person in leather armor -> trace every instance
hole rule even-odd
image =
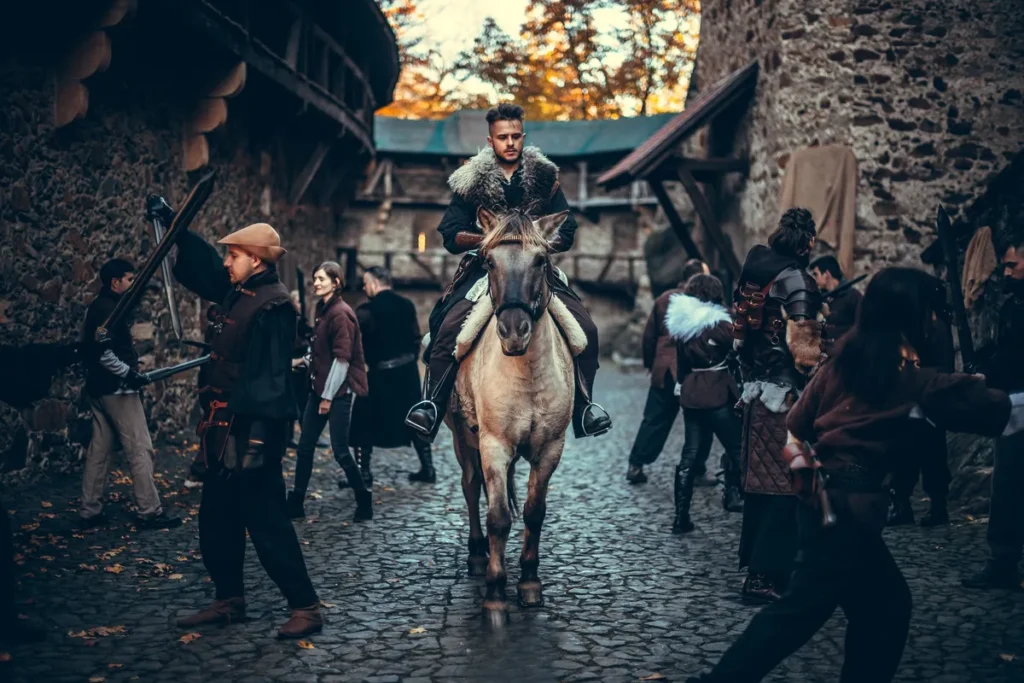
[[[745,498],[740,546],[740,567],[749,571],[742,588],[745,601],[768,602],[779,599],[791,573],[796,550],[796,500],[791,494],[782,453],[786,440],[785,415],[806,383],[806,376],[820,361],[822,299],[817,285],[806,270],[817,232],[810,211],[795,207],[786,211],[766,245],[755,246],[747,255],[739,279],[735,302],[734,333],[742,375],[743,439],[741,458],[741,475]]]
[[[261,564],[286,597],[292,616],[278,631],[279,638],[299,638],[322,630],[323,618],[287,508],[281,466],[288,438],[287,430],[298,411],[290,388],[291,360],[298,319],[275,265],[285,252],[275,229],[257,222],[218,241],[229,249],[223,260],[215,248],[193,233],[184,230],[178,239],[178,254],[173,273],[181,284],[204,299],[217,302],[206,385],[199,389],[208,411],[198,429],[205,469],[198,523],[202,558],[217,590],[213,605],[177,622],[183,628],[234,622],[245,617],[243,571],[246,531],[252,540]]]
[[[453,254],[466,253],[449,287],[430,315],[430,342],[424,355],[429,368],[423,400],[409,411],[405,423],[427,440],[433,440],[442,421],[454,386],[457,368],[454,352],[457,337],[475,302],[465,299],[472,286],[486,275],[476,251],[484,236],[477,222],[478,211],[483,208],[497,215],[515,209],[536,217],[570,210],[558,181],[558,168],[535,147],[524,147],[523,110],[519,105],[502,104],[487,113],[489,131],[488,146],[451,175],[448,182],[454,196],[438,228],[446,249]],[[603,434],[611,428],[611,420],[605,410],[592,401],[593,384],[599,364],[599,346],[596,326],[580,300],[561,280],[554,278],[551,284],[554,294],[564,303],[586,334],[588,347],[575,359],[576,398],[573,421],[576,438]],[[572,247],[578,225],[570,213],[550,243],[552,252],[564,252]]]

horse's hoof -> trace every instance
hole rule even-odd
[[[517,584],[517,590],[520,605],[525,608],[543,606],[544,600],[542,593],[542,585],[540,581],[526,581]]]
[[[488,557],[472,556],[467,559],[468,575],[471,577],[481,577],[485,576],[488,563]]]

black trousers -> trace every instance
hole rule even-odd
[[[745,498],[739,551],[741,568],[746,567],[751,574],[765,574],[777,581],[786,581],[792,572],[798,546],[797,517],[798,500],[795,496],[746,493]]]
[[[991,550],[993,560],[1016,564],[1020,560],[1024,546],[1024,431],[1011,436],[1002,438],[996,444],[994,468],[992,476],[992,490],[987,540]]]
[[[945,431],[940,430],[921,420],[914,420],[907,430],[907,445],[899,461],[899,465],[893,475],[891,486],[895,500],[906,501],[911,497],[920,474],[924,491],[933,501],[944,503],[947,499],[951,476],[948,465],[948,455]]]
[[[218,600],[244,596],[243,571],[247,530],[263,567],[282,592],[292,609],[317,605],[318,599],[310,580],[299,543],[286,508],[285,487],[281,469],[281,460],[284,453],[286,423],[282,422],[265,440],[265,465],[258,470],[225,476],[216,461],[212,462],[204,480],[199,515],[200,548],[205,566],[215,585]]]
[[[663,388],[658,388],[653,385],[649,388],[642,419],[629,456],[629,464],[636,466],[649,465],[656,461],[663,449],[680,408],[678,398],[674,394],[675,382],[667,372]],[[707,447],[710,452],[711,441],[709,437]]]
[[[725,451],[724,460],[726,485],[739,486],[740,457],[742,446],[742,419],[730,405],[714,409],[683,409],[685,440],[679,464],[681,469],[692,469],[705,462],[709,454],[713,438],[717,436]]]
[[[332,401],[330,411],[322,416],[319,412],[320,398],[310,393],[303,414],[300,439],[297,450],[294,489],[296,497],[304,498],[310,481],[316,445],[325,426],[329,424],[331,445],[335,460],[344,471],[354,489],[362,491],[366,488],[349,448],[349,429],[353,400],[353,396],[350,392]]]
[[[13,618],[16,614],[14,603],[15,581],[14,549],[11,523],[6,507],[0,500],[0,621]]]
[[[861,525],[856,520],[840,517],[838,524],[829,530],[821,530],[821,512],[806,505],[799,505],[800,551],[789,587],[781,600],[762,609],[752,620],[745,631],[725,653],[707,680],[724,683],[754,683],[761,680],[779,663],[802,646],[829,618],[837,606],[842,608],[848,621],[840,683],[885,683],[893,679],[904,649],[911,615],[911,596],[905,580],[878,532]]]

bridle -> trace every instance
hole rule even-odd
[[[552,289],[550,285],[550,278],[552,274],[552,266],[550,257],[546,254],[543,269],[544,287],[541,297],[534,301],[530,302],[521,301],[507,302],[497,305],[491,286],[493,281],[489,276],[488,289],[488,294],[495,312],[495,318],[503,312],[511,309],[520,309],[527,313],[535,324],[539,320],[550,303],[552,295]],[[487,251],[481,250],[480,255],[485,262],[490,250],[494,247],[509,244],[523,244],[523,236],[509,236],[489,246]]]

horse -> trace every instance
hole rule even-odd
[[[544,522],[549,481],[559,465],[572,415],[575,386],[573,379],[573,350],[580,351],[587,342],[560,300],[552,296],[550,278],[555,277],[547,245],[569,213],[565,211],[534,220],[522,213],[510,213],[497,217],[482,209],[477,216],[485,235],[479,251],[488,277],[478,282],[480,299],[461,330],[455,352],[461,360],[446,421],[454,436],[455,453],[462,469],[462,486],[469,514],[469,575],[486,577],[485,613],[497,624],[507,608],[505,549],[516,508],[514,466],[520,458],[531,465],[527,497],[522,514],[526,530],[520,560],[521,571],[516,590],[521,607],[543,606],[542,584],[538,575],[540,534]],[[488,503],[486,539],[480,527],[480,494],[483,486]]]

